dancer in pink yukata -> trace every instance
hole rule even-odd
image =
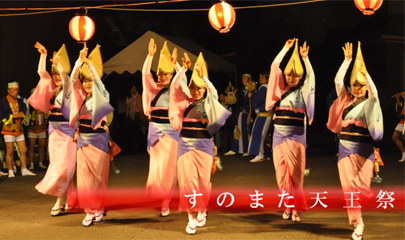
[[[178,159],[177,165],[180,193],[179,211],[188,211],[188,217],[189,221],[185,231],[191,235],[196,233],[196,227],[201,227],[206,224],[207,208],[211,191],[211,184],[210,180],[214,154],[214,148],[212,135],[222,127],[231,113],[219,103],[217,91],[209,80],[206,65],[202,53],[198,56],[189,86],[190,98],[181,86],[181,80],[192,63],[185,52],[183,60],[183,67],[176,75],[171,86],[170,95],[170,103],[169,114],[170,122],[174,129],[180,132],[179,146],[177,155]],[[203,194],[195,197],[195,206],[191,205],[189,199],[194,194]]]
[[[304,73],[304,70],[301,64],[298,51],[298,39],[293,38],[287,41],[281,51],[274,60],[271,67],[266,99],[266,111],[269,111],[275,105],[273,144],[273,160],[276,172],[277,183],[280,191],[288,193],[292,198],[286,200],[284,204],[286,208],[283,214],[283,219],[291,219],[296,222],[300,221],[300,213],[307,210],[308,208],[303,189],[303,185],[306,157],[306,122],[312,123],[314,115],[315,81],[315,76],[310,62],[308,56],[309,48],[305,43],[300,49],[300,53],[306,68],[306,76],[304,82],[300,81]],[[285,79],[279,66],[286,53],[295,43],[295,49],[284,71]]]
[[[331,107],[329,113],[329,120],[327,124],[328,129],[336,133],[340,133],[340,140],[338,162],[338,167],[341,184],[344,192],[347,206],[366,206],[368,201],[373,197],[370,187],[373,178],[374,158],[373,140],[382,140],[383,136],[383,118],[376,87],[366,69],[361,51],[359,42],[355,61],[350,80],[351,88],[351,94],[349,94],[344,85],[344,77],[351,62],[352,58],[352,43],[346,43],[343,49],[345,58],[335,78],[335,84],[338,98]],[[361,213],[361,208],[348,208],[349,224],[354,226],[354,231],[352,235],[352,239],[359,240],[363,238],[364,225]],[[368,89],[368,99],[366,95]],[[350,199],[354,199],[352,203]]]
[[[151,38],[149,44],[149,53],[145,61],[142,72],[143,89],[142,100],[144,114],[150,118],[148,134],[147,147],[150,157],[150,164],[146,190],[147,196],[162,200],[160,216],[165,217],[170,214],[170,202],[176,188],[177,182],[177,155],[179,132],[174,130],[170,123],[168,114],[169,106],[170,86],[175,68],[180,69],[180,65],[172,63],[177,61],[177,49],[174,49],[172,57],[165,41],[161,52],[157,72],[158,82],[155,81],[150,71],[154,54],[156,53],[157,48],[154,39]],[[186,89],[186,77],[184,76],[182,80]]]
[[[69,123],[72,128],[79,117],[78,127],[76,131],[77,135],[77,186],[78,198],[80,207],[84,209],[86,215],[82,222],[85,227],[89,226],[94,222],[100,222],[105,215],[104,202],[104,195],[107,187],[110,165],[108,127],[106,126],[107,122],[107,115],[115,109],[109,104],[109,94],[100,78],[103,74],[102,61],[99,45],[98,44],[87,59],[88,49],[84,43],[84,47],[80,52],[79,59],[77,60],[71,75],[71,81],[73,90],[71,96],[64,97],[72,97],[72,102]]]
[[[76,144],[73,140],[75,130],[69,127],[68,121],[70,109],[70,99],[64,99],[63,95],[71,93],[70,84],[70,79],[67,75],[70,71],[70,64],[65,45],[62,45],[58,53],[54,52],[54,57],[50,60],[53,62],[51,76],[46,70],[47,49],[38,42],[34,45],[41,54],[38,69],[40,80],[32,95],[28,100],[31,106],[42,111],[50,114],[48,119],[49,123],[49,145],[48,145],[50,161],[47,171],[42,181],[36,185],[36,189],[41,193],[56,196],[57,200],[51,211],[51,216],[57,216],[67,208],[67,198],[68,189],[71,190],[73,186],[73,178],[76,166]],[[65,117],[62,113],[61,106],[64,105]]]

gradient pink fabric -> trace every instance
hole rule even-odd
[[[47,171],[42,181],[37,184],[35,188],[40,192],[44,194],[48,194],[53,195],[59,197],[66,197],[69,185],[72,186],[73,178],[76,166],[76,144],[71,137],[67,136],[59,130],[55,129],[49,136],[49,155],[50,163],[48,167]]]
[[[327,124],[326,124],[328,129],[335,133],[340,133],[342,129],[343,125],[343,121],[342,117],[344,109],[346,108],[356,100],[352,99],[349,94],[346,90],[344,90],[333,103],[329,111],[329,118]]]
[[[104,194],[107,188],[108,178],[109,174],[110,160],[109,155],[103,151],[89,144],[83,147],[82,147],[77,150],[77,185],[79,205],[87,213],[95,213],[96,210],[104,209]]]
[[[188,211],[190,210],[195,211],[205,211],[207,208],[211,193],[211,168],[213,163],[213,159],[211,155],[204,152],[195,148],[187,152],[180,157],[178,163],[178,177],[180,190],[180,194],[179,211]],[[190,204],[190,198],[188,198],[184,195],[193,195],[193,190],[195,190],[195,194],[204,194],[201,196],[196,196],[196,204],[191,210],[192,204]]]
[[[184,112],[190,104],[190,102],[189,98],[183,91],[179,80],[181,79],[176,75],[170,87],[171,95],[170,94],[169,107],[170,111],[169,112],[169,116],[170,122],[174,130],[179,131],[180,131],[183,125]],[[182,68],[181,72],[177,73],[180,74],[185,74],[186,69]]]
[[[342,186],[343,192],[360,192],[360,194],[353,194],[353,205],[351,202],[351,195],[347,193],[345,195],[346,202],[346,206],[362,206],[366,206],[368,202],[373,196],[370,186],[373,178],[373,174],[374,164],[369,160],[361,156],[356,153],[354,153],[342,159],[338,162],[338,166],[340,181]],[[353,225],[356,221],[361,219],[361,208],[347,208],[349,219],[349,224]]]
[[[149,171],[148,178],[146,186],[146,195],[152,197],[160,199],[170,199],[175,191],[177,183],[177,171],[176,167],[177,163],[177,155],[178,143],[176,140],[165,134],[162,135],[151,147],[149,150],[150,158]]]
[[[73,81],[73,78],[72,81],[73,86],[72,95],[72,102],[70,114],[69,119],[69,123],[70,127],[74,128],[74,125],[77,119],[77,117],[79,113],[83,103],[87,96],[87,94],[83,87],[81,82],[78,80]]]
[[[29,98],[28,101],[30,105],[46,113],[48,113],[53,107],[50,102],[50,98],[51,100],[55,95],[55,94],[60,87],[57,86],[54,82],[52,78],[49,74],[50,73],[45,72],[45,74],[41,76],[40,80],[37,85],[36,89]]]
[[[149,70],[148,74],[143,74],[143,82],[142,80],[144,90],[142,94],[142,101],[144,113],[147,116],[151,115],[150,114],[151,109],[151,103],[156,96],[159,92],[164,87],[162,84],[155,82],[152,75]]]
[[[280,63],[275,63],[273,62],[271,66],[269,79],[266,98],[266,111],[268,111],[273,107],[276,102],[280,100],[282,95],[291,88],[289,87],[291,86],[285,85],[285,83],[283,73],[280,69],[279,67]]]
[[[304,194],[303,187],[304,176],[306,155],[306,151],[305,147],[301,144],[291,139],[287,139],[287,140],[276,146],[273,150],[273,160],[276,171],[276,177],[277,181],[280,191],[284,190],[285,192],[289,193],[289,196],[295,197],[292,199],[287,199],[284,204],[291,205],[295,205],[294,209],[300,212],[308,210],[307,202]]]

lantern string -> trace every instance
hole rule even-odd
[[[51,13],[64,11],[73,10],[77,10],[81,8],[79,7],[59,7],[57,8],[0,8],[0,11],[37,11],[41,10],[41,12],[26,13],[8,14],[0,14],[0,17],[5,16],[21,16],[39,14]],[[189,0],[169,0],[165,1],[151,2],[147,2],[128,4],[111,4],[107,5],[91,6],[87,6],[83,8],[92,9],[102,9],[108,7],[132,6],[149,5],[159,3],[159,4],[164,3],[174,2],[191,1]]]
[[[84,8],[91,9],[105,10],[124,11],[128,11],[161,12],[173,12],[196,11],[209,11],[209,8],[197,9],[137,9],[119,8],[115,8],[125,6],[127,7],[145,5],[158,4],[178,2],[191,1],[192,0],[168,0],[166,1],[148,2],[128,4],[115,4],[95,6],[87,6]],[[60,7],[58,8],[0,8],[0,11],[8,10],[10,11],[14,10],[15,11],[20,11],[24,10],[29,11],[47,10],[45,11],[36,12],[28,13],[6,14],[0,14],[0,17],[5,16],[19,16],[50,13],[65,11],[70,10],[76,10],[81,7]],[[265,5],[247,6],[235,7],[233,8],[239,10],[242,9],[248,9],[261,8],[276,7],[292,5],[305,4],[317,2],[328,1],[326,0],[306,0],[308,1],[292,2],[288,3],[272,4]]]
[[[34,15],[50,13],[61,12],[70,10],[72,9],[62,9],[58,10],[52,10],[36,12],[24,13],[8,14],[0,14],[0,17],[5,16],[19,16]],[[26,10],[25,8],[24,10]]]
[[[134,9],[114,8],[100,8],[100,10],[109,10],[130,11],[138,11],[143,12],[141,11],[148,12],[146,11],[153,12],[175,12],[196,11],[207,11],[211,10],[209,8],[199,9]],[[275,7],[291,5],[305,4],[309,3],[326,1],[328,0],[309,0],[307,1],[296,2],[286,3],[277,4],[261,5],[252,6],[232,7],[236,10],[245,9],[266,8],[271,7]]]
[[[304,4],[317,2],[328,1],[326,0],[307,0],[309,1],[294,2],[288,3],[274,4],[264,5],[252,6],[238,7],[234,7],[234,9],[247,9],[258,8],[275,7],[281,6],[294,5]]]

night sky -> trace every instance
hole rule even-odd
[[[353,1],[329,1],[287,6],[236,10],[236,22],[229,33],[222,34],[212,28],[208,20],[208,11],[168,12],[134,12],[90,9],[87,14],[94,20],[96,27],[94,37],[88,42],[89,52],[100,43],[104,61],[106,61],[149,30],[168,36],[188,39],[208,50],[223,57],[237,66],[237,74],[250,73],[256,81],[260,72],[269,70],[270,64],[289,38],[298,38],[301,46],[305,40],[310,47],[309,55],[316,77],[316,111],[314,125],[324,127],[327,120],[327,113],[325,101],[327,94],[332,88],[335,75],[344,58],[341,47],[348,41],[354,43],[354,54],[357,48],[357,41],[361,41],[363,54],[367,68],[379,91],[387,129],[386,134],[390,136],[396,123],[387,121],[392,117],[395,101],[389,96],[404,90],[404,1],[384,1],[382,6],[373,16],[365,16],[356,8]],[[72,67],[82,46],[70,36],[68,26],[70,20],[78,10],[26,16],[0,16],[1,73],[0,96],[6,96],[6,83],[12,80],[20,81],[21,95],[27,96],[31,89],[36,86],[38,80],[37,69],[39,54],[34,47],[36,41],[41,42],[48,50],[48,60],[52,51],[57,51],[63,43],[66,44]],[[0,8],[21,7],[70,7],[125,3],[134,3],[140,1],[83,1],[79,2],[69,1],[0,1]],[[219,1],[189,1],[185,2],[147,5],[136,8],[149,9],[180,9],[209,8]],[[125,83],[105,82],[112,96],[127,94],[126,86],[135,81],[139,84],[140,74],[132,76],[124,73]],[[294,1],[230,1],[226,1],[235,7],[274,4]],[[235,83],[235,79],[209,75],[219,91],[223,91],[229,80]],[[291,55],[291,49],[281,65],[282,70]],[[0,11],[0,14],[18,13],[31,11]],[[46,68],[49,72],[51,65],[49,61]],[[239,77],[235,84],[240,85]],[[112,99],[113,106],[116,101]]]

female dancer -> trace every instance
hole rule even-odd
[[[73,180],[76,164],[76,143],[73,141],[74,129],[70,128],[67,119],[63,115],[61,109],[62,105],[70,106],[70,100],[62,98],[67,92],[70,78],[66,75],[70,72],[70,65],[65,46],[64,44],[56,55],[54,51],[52,70],[51,75],[45,70],[47,52],[46,48],[38,42],[34,45],[41,54],[38,69],[40,80],[32,95],[28,100],[31,106],[44,112],[49,112],[50,115],[48,119],[49,123],[49,151],[50,163],[43,179],[35,188],[42,193],[56,196],[57,200],[51,211],[51,216],[59,215],[63,211],[66,200],[68,189],[73,186]],[[71,108],[67,107],[63,110],[69,112]]]
[[[218,98],[217,91],[207,77],[207,71],[202,53],[198,57],[189,86],[191,97],[186,94],[181,86],[180,82],[191,63],[185,52],[183,60],[183,67],[176,75],[171,86],[169,116],[171,124],[176,131],[180,130],[179,148],[177,153],[178,159],[178,174],[180,193],[180,201],[179,210],[183,211],[187,210],[189,221],[185,231],[189,234],[196,234],[196,226],[201,227],[205,225],[207,214],[207,208],[211,190],[210,176],[213,163],[214,149],[212,135],[222,127],[231,113],[218,102]],[[193,193],[202,194],[202,197],[196,197],[196,206],[190,206],[188,199],[185,195],[193,195]],[[198,216],[195,215],[198,210]]]
[[[306,158],[305,153],[306,149],[306,122],[312,124],[314,113],[315,75],[308,57],[309,46],[307,47],[305,41],[303,47],[300,47],[300,53],[306,68],[306,77],[302,85],[300,81],[304,72],[300,60],[298,52],[298,39],[293,38],[287,41],[284,47],[272,63],[271,67],[266,99],[266,110],[268,111],[275,105],[274,129],[273,138],[273,159],[276,172],[277,181],[280,191],[284,191],[294,198],[286,199],[285,204],[286,208],[283,214],[283,219],[291,219],[296,222],[300,222],[300,212],[304,211],[308,209],[303,190],[303,182]],[[281,61],[289,49],[293,46],[295,41],[295,49],[284,71],[285,79],[282,72],[279,67]]]
[[[344,86],[344,77],[352,59],[352,43],[346,43],[343,49],[345,58],[336,76],[335,83],[338,98],[333,104],[329,112],[329,119],[327,125],[328,129],[336,133],[340,133],[340,138],[338,162],[339,175],[343,191],[345,192],[345,198],[348,206],[366,206],[368,201],[373,195],[370,188],[370,185],[373,178],[374,156],[374,152],[372,140],[381,140],[383,136],[383,121],[381,108],[379,102],[377,90],[371,78],[366,69],[362,55],[359,41],[358,45],[357,54],[350,80],[351,88],[351,94],[349,94]],[[361,208],[348,208],[349,224],[355,227],[352,237],[355,240],[362,239],[364,226],[361,214]],[[367,89],[369,97],[366,97]],[[353,197],[349,196],[353,193]],[[350,199],[354,199],[352,203]]]
[[[150,120],[149,125],[147,147],[150,157],[150,164],[148,178],[146,188],[146,193],[148,196],[162,200],[161,211],[160,216],[165,217],[170,214],[169,204],[177,184],[177,155],[179,132],[175,131],[170,124],[168,116],[170,88],[171,82],[175,68],[173,61],[177,61],[177,56],[172,58],[166,43],[166,41],[161,51],[157,72],[158,82],[155,82],[151,73],[150,73],[152,61],[157,48],[154,39],[151,38],[149,44],[149,53],[145,61],[142,72],[143,88],[142,101],[144,113]],[[175,49],[172,55],[177,55],[177,50]],[[182,80],[186,83],[186,77]]]
[[[86,217],[82,220],[85,227],[90,226],[93,222],[100,222],[105,214],[104,203],[104,193],[107,187],[110,161],[108,144],[109,140],[107,133],[108,129],[106,125],[107,121],[106,115],[114,110],[109,103],[109,94],[105,88],[100,78],[102,74],[102,62],[100,50],[98,44],[87,59],[88,49],[85,44],[73,69],[71,78],[73,87],[72,102],[69,124],[72,128],[78,116],[79,117],[77,143],[77,180],[78,198],[80,206],[86,213]]]

